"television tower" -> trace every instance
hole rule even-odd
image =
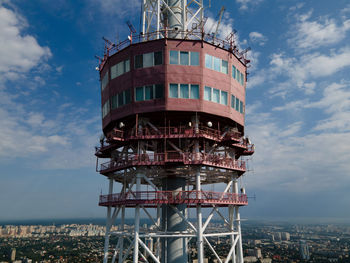
[[[195,257],[199,263],[204,263],[204,254],[210,254],[220,262],[230,262],[243,263],[241,228],[239,208],[248,204],[244,188],[239,187],[238,179],[246,170],[246,164],[242,157],[254,154],[254,147],[244,135],[244,118],[247,60],[244,52],[240,52],[236,46],[233,32],[224,41],[205,31],[205,25],[203,0],[192,1],[180,0],[142,0],[142,32],[138,36],[129,22],[130,35],[126,41],[115,44],[105,39],[105,53],[99,64],[101,84],[102,116],[103,136],[100,140],[101,146],[96,148],[97,170],[109,180],[108,194],[100,196],[99,205],[107,207],[107,219],[103,262],[124,262],[131,258],[134,263],[141,261],[163,263],[190,262],[190,244],[196,244]],[[225,255],[218,253],[213,246],[218,237],[227,239],[230,247]],[[213,226],[212,220],[215,215],[222,220],[225,230]],[[133,217],[133,227],[128,226],[125,221],[127,208]],[[150,223],[144,228],[140,225],[140,217],[147,217]],[[223,191],[217,192],[209,189],[215,185]],[[118,219],[117,231],[110,230]],[[107,162],[99,163],[99,158],[108,158]]]

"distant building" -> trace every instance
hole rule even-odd
[[[309,260],[310,258],[309,248],[305,240],[300,240],[300,250],[301,258],[304,260]]]
[[[16,248],[13,248],[11,252],[11,261],[15,261],[16,255]]]
[[[261,262],[262,263],[271,263],[272,261],[273,260],[269,258],[265,258],[260,260]]]
[[[253,263],[258,261],[258,259],[254,256],[248,256],[244,257],[244,262],[247,263]]]
[[[282,232],[277,232],[275,233],[274,234],[274,241],[281,241],[282,240],[281,233]]]
[[[290,239],[290,234],[287,232],[283,232],[282,235],[282,240],[287,241],[291,240]]]
[[[262,258],[261,249],[259,248],[256,248],[252,249],[247,249],[246,251],[246,255],[249,256],[255,257],[258,258]]]

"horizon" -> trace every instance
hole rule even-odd
[[[242,212],[243,218],[307,218],[314,220],[334,218],[350,222],[350,196],[348,188],[350,183],[350,5],[347,0],[331,2],[325,0],[304,2],[300,1],[234,0],[236,1],[213,2],[211,8],[206,10],[208,25],[214,25],[222,3],[226,8],[218,33],[219,38],[224,38],[236,28],[236,40],[241,50],[250,46],[249,58],[251,62],[247,84],[245,132],[255,146],[255,153],[249,162],[249,171],[239,180],[250,196],[257,196]],[[103,36],[115,42],[126,39],[130,31],[125,22],[129,19],[135,27],[139,28],[140,0],[134,0],[125,5],[119,0],[57,1],[54,6],[44,1],[0,0],[0,65],[0,161],[1,173],[0,196],[0,222],[16,218],[105,217],[106,209],[98,206],[98,197],[102,189],[105,193],[109,186],[106,178],[95,171],[94,146],[98,144],[101,132],[101,109],[99,76],[95,69],[99,62],[93,55],[103,55]],[[215,186],[214,191],[222,191],[222,186]]]
[[[255,217],[251,218],[245,218],[244,215],[241,219],[243,228],[245,223],[264,224],[270,223],[273,224],[294,224],[317,225],[329,224],[342,225],[350,225],[349,219],[345,218],[317,218],[317,220],[314,218],[264,218]],[[75,224],[80,221],[85,223],[84,224],[88,223],[89,221],[94,222],[99,221],[103,226],[106,222],[106,217],[101,217],[91,218],[87,217],[85,218],[42,218],[22,219],[4,220],[0,220],[0,225],[12,225],[10,224],[18,225],[22,224],[28,225],[31,223],[35,225],[46,222],[45,225],[50,225]],[[143,221],[147,221],[151,222],[149,218],[145,217],[141,217],[140,220]],[[132,217],[126,217],[125,220],[133,222],[134,218]],[[217,219],[213,219],[212,222],[222,222]],[[188,219],[195,221],[197,218],[192,217]],[[119,217],[116,221],[120,221]],[[208,217],[203,217],[204,220]]]

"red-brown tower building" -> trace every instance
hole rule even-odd
[[[185,6],[184,1],[145,0],[143,4],[143,34],[136,36],[129,36],[129,40],[118,45],[107,43],[106,52],[99,68],[101,81],[102,107],[102,121],[105,138],[101,138],[101,146],[96,151],[97,158],[109,158],[99,166],[99,172],[109,179],[109,191],[107,195],[101,195],[99,205],[107,207],[107,220],[104,262],[108,262],[110,254],[112,262],[124,262],[133,251],[133,263],[142,258],[152,258],[152,262],[188,262],[188,244],[191,239],[196,240],[198,262],[204,262],[204,245],[221,262],[243,262],[239,207],[247,204],[247,197],[243,188],[239,192],[238,179],[246,170],[246,165],[241,156],[254,154],[254,147],[244,135],[244,118],[247,60],[236,48],[232,34],[230,40],[222,41],[205,33],[203,27],[203,2],[196,3],[198,12],[189,19],[189,7],[193,13],[194,6]],[[213,247],[211,238],[225,235],[230,238],[231,248],[223,260]],[[227,226],[227,231],[219,231],[209,227],[214,214],[218,215]],[[125,228],[125,208],[134,209],[135,221],[132,230]],[[151,220],[152,226],[140,228],[140,212]],[[206,185],[224,185],[222,192],[206,191]],[[109,230],[120,215],[120,224],[114,233]],[[109,237],[113,234],[118,236],[118,243],[110,246]],[[207,220],[202,219],[202,208],[209,208]],[[196,217],[195,222],[190,219],[190,209],[195,211]],[[112,192],[114,184],[120,185],[119,193]],[[155,31],[149,31],[153,23],[157,26]],[[227,207],[227,213],[223,213],[221,207]],[[153,15],[157,18],[156,23],[152,20]]]

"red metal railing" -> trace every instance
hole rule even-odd
[[[133,132],[131,131],[127,133],[121,130],[116,129],[115,128],[111,134],[111,138],[118,140],[138,139],[145,138],[154,138],[189,137],[193,137],[208,136],[218,140],[220,140],[221,132],[217,130],[205,127],[199,128],[197,132],[195,128],[191,127],[183,126],[177,127],[157,127],[157,129],[147,128],[143,128]]]
[[[121,154],[118,159],[103,163],[100,166],[100,173],[108,172],[111,170],[115,170],[122,169],[133,166],[152,165],[165,165],[168,163],[175,163],[173,162],[182,163],[187,165],[196,164],[202,164],[222,168],[237,170],[241,171],[245,171],[246,167],[245,162],[241,160],[237,160],[232,158],[214,154],[193,153],[183,152],[185,153],[175,152],[168,152],[164,153],[160,153],[129,154]]]
[[[117,205],[125,205],[148,204],[152,205],[159,204],[195,204],[199,203],[208,204],[215,204],[238,205],[248,205],[248,199],[246,194],[225,193],[221,192],[203,191],[198,191],[194,190],[192,191],[146,191],[134,192],[122,193],[106,195],[100,195],[99,204],[100,206]]]
[[[104,57],[101,59],[99,68],[101,71],[108,57],[127,47],[132,44],[139,43],[147,41],[165,38],[172,34],[180,35],[183,39],[200,40],[208,42],[214,44],[219,47],[221,47],[233,53],[243,64],[247,65],[250,61],[244,56],[244,52],[242,53],[239,51],[233,39],[231,41],[223,40],[216,38],[212,34],[206,33],[201,30],[182,31],[169,29],[152,32],[145,34],[133,35],[132,39],[127,39],[117,44],[110,45],[109,47],[105,49]]]

